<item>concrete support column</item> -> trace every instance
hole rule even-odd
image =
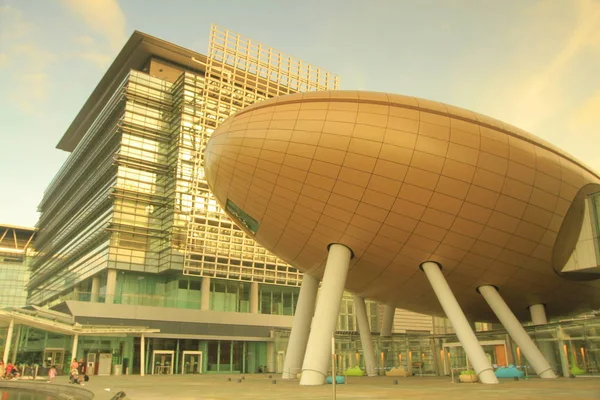
[[[97,275],[92,277],[91,292],[91,296],[90,301],[93,302],[97,302],[99,301],[100,281],[100,277]]]
[[[78,334],[75,334],[72,338],[72,349],[71,354],[72,354],[71,358],[74,359],[78,358],[77,357],[78,343],[79,338]]]
[[[144,334],[141,334],[140,343],[140,376],[144,376],[145,374],[145,350],[146,352],[145,345],[145,338]]]
[[[105,303],[109,304],[113,304],[115,300],[116,289],[117,273],[117,269],[108,269],[107,272],[106,288],[105,297]]]
[[[17,355],[20,344],[22,325],[19,325],[17,330],[16,339],[13,346],[13,351],[11,359],[11,361],[14,365],[16,363]]]
[[[395,307],[387,304],[384,307],[382,327],[380,334],[383,337],[387,337],[392,336],[394,317],[396,309]]]
[[[555,373],[558,371],[558,364],[557,362],[554,348],[555,346],[553,342],[543,341],[538,344],[540,350],[552,368]],[[545,308],[544,304],[535,304],[528,307],[531,315],[531,320],[534,325],[544,325],[548,324]]]
[[[534,304],[529,307],[529,309],[531,316],[531,320],[534,325],[543,325],[548,324],[544,304]]]
[[[251,282],[250,287],[250,312],[256,314],[260,313],[259,312],[259,286],[257,282]]]
[[[557,378],[549,364],[520,323],[511,311],[499,294],[496,288],[488,285],[478,287],[478,292],[482,295],[506,330],[521,350],[540,378]]]
[[[331,358],[331,339],[336,327],[341,302],[352,252],[348,247],[340,244],[330,244],[329,252],[323,277],[320,296],[318,297],[316,309],[312,324],[302,369],[300,385],[319,385],[324,384]]]
[[[355,312],[361,341],[367,374],[369,376],[377,376],[376,361],[371,334],[364,298],[354,295],[353,297],[355,308]]]
[[[569,340],[568,336],[564,332],[563,328],[559,326],[558,331],[558,347],[560,358],[563,377],[570,377],[571,373],[570,372],[570,366],[567,347],[565,341],[565,339]]]
[[[447,317],[450,321],[455,331],[456,335],[481,382],[487,384],[497,384],[498,380],[494,373],[492,366],[470,326],[468,321],[451,290],[441,271],[440,265],[434,262],[424,262],[419,266],[425,273]]]
[[[205,310],[206,311],[210,310],[210,286],[211,278],[209,277],[203,277],[202,279],[201,290],[201,310]]]
[[[315,305],[319,283],[318,279],[304,273],[297,304],[292,322],[292,326],[284,362],[282,379],[293,379],[301,370],[311,326],[311,322],[314,314]]]
[[[276,365],[275,360],[275,343],[271,341],[268,341],[266,347],[267,365],[266,365],[268,374],[269,373],[274,373],[276,369],[275,366]]]
[[[72,296],[72,300],[79,301],[81,300],[80,295],[80,289],[79,285],[75,285],[73,288]]]
[[[11,345],[14,326],[14,320],[11,319],[8,328],[7,336],[5,342],[3,357],[2,359],[5,366],[8,364],[9,358],[10,347]]]

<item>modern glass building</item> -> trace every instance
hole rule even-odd
[[[268,253],[233,225],[212,199],[203,175],[201,152],[213,129],[230,114],[255,101],[295,91],[336,88],[339,80],[335,76],[235,34],[213,27],[211,34],[210,57],[205,56],[138,32],[134,33],[58,144],[58,148],[72,153],[49,186],[40,205],[39,235],[34,243],[39,253],[32,263],[33,276],[29,285],[31,301],[37,304],[49,303],[72,293],[76,296],[104,300],[111,303],[140,304],[200,308],[202,298],[213,300],[203,308],[224,311],[250,311],[251,282],[284,285],[290,289],[261,284],[258,305],[260,312],[291,315],[300,277],[298,271]],[[235,52],[228,52],[233,42]]]
[[[36,231],[32,228],[21,227],[9,225],[0,225],[0,308],[25,306],[27,302],[27,286],[30,274],[27,263],[27,256],[32,256],[32,249],[30,245]]]
[[[207,56],[135,31],[62,137],[57,147],[71,154],[46,191],[39,207],[41,216],[33,245],[37,253],[31,260],[31,278],[27,284],[30,306],[12,314],[0,314],[0,343],[9,335],[16,345],[11,358],[20,362],[65,365],[71,357],[85,357],[97,374],[124,373],[156,374],[281,372],[302,274],[255,243],[230,221],[209,192],[204,175],[202,150],[214,129],[230,115],[251,103],[282,94],[338,88],[338,77],[261,44],[218,27],[212,27]],[[443,375],[466,365],[466,357],[446,320],[397,309],[391,336],[373,338],[380,375],[392,368],[403,367],[412,374]],[[572,332],[561,339],[536,327],[528,328],[538,341],[552,340],[557,350],[566,343],[569,357],[566,362],[557,355],[557,364],[578,365],[593,374],[598,369],[597,318],[585,322],[550,326],[550,332]],[[342,300],[337,329],[338,368],[364,367],[364,355],[357,331],[355,302],[349,293]],[[488,343],[483,347],[496,363],[521,363],[519,350],[501,330],[477,334]],[[367,300],[367,314],[373,333],[382,330],[383,306]],[[20,244],[26,238],[8,229],[2,243],[16,236]],[[259,134],[264,122],[249,121]],[[250,229],[255,225],[249,217],[240,215]],[[0,278],[0,285],[23,286]],[[489,330],[492,326],[476,323],[479,331]],[[285,129],[284,122],[273,120],[270,124]],[[15,327],[10,336],[9,320]],[[236,211],[236,204],[226,205]]]
[[[282,94],[338,88],[339,79],[332,74],[232,32],[213,26],[207,56],[135,31],[56,146],[71,154],[46,190],[38,208],[41,214],[34,246],[38,254],[31,260],[31,279],[28,284],[29,303],[71,313],[78,322],[92,324],[141,325],[159,329],[162,333],[146,338],[148,364],[156,352],[162,363],[175,364],[174,353],[204,351],[204,371],[253,371],[261,365],[276,370],[272,333],[273,328],[289,329],[297,300],[302,274],[255,243],[234,224],[219,207],[209,191],[204,176],[202,151],[214,128],[232,114],[249,104]],[[104,340],[92,346],[95,353],[110,352],[117,359],[125,357],[138,367],[140,337],[123,340]],[[356,331],[356,326],[351,296],[339,317],[340,331]],[[374,331],[378,329],[380,309],[376,302],[367,303]],[[140,319],[138,306],[148,307],[146,317]]]

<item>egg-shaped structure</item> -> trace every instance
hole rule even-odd
[[[562,265],[573,251],[581,224],[581,199],[600,188],[598,175],[577,160],[533,135],[483,115],[433,101],[382,93],[347,91],[331,91],[289,95],[257,103],[230,117],[213,133],[205,152],[205,169],[210,188],[226,212],[261,245],[301,271],[321,279],[330,243],[342,243],[354,253],[345,285],[348,292],[425,314],[443,315],[442,309],[419,265],[426,260],[437,261],[465,314],[477,321],[494,320],[494,314],[475,289],[483,284],[495,285],[518,318],[527,319],[529,304],[544,304],[553,314],[562,315],[600,306],[600,281],[560,273]]]

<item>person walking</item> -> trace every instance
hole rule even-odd
[[[49,382],[52,383],[54,380],[57,374],[56,366],[52,365],[48,373],[49,378]]]

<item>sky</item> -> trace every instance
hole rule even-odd
[[[600,172],[600,0],[223,0],[0,0],[0,170],[0,224],[34,226],[38,218],[37,207],[46,188],[69,154],[55,146],[132,32],[137,30],[206,54],[210,25],[215,23],[337,74],[341,77],[341,88],[390,92],[436,100],[482,113],[522,128],[554,144]]]

